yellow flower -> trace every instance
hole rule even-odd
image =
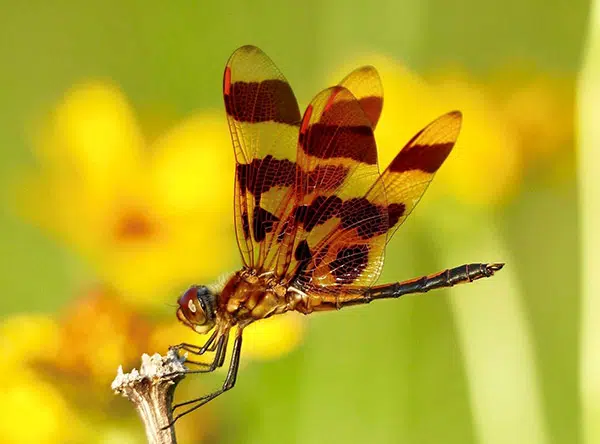
[[[40,169],[22,181],[19,194],[21,210],[29,219],[63,239],[90,261],[101,278],[116,288],[131,301],[139,304],[160,306],[173,297],[172,290],[213,277],[230,265],[235,244],[232,223],[233,157],[227,126],[221,113],[201,113],[191,117],[148,146],[129,105],[118,88],[110,84],[91,82],[77,86],[67,93],[38,138],[36,145]]]
[[[458,74],[446,73],[443,77],[424,80],[398,63],[388,58],[371,55],[360,60],[355,66],[365,62],[375,66],[381,74],[384,90],[384,105],[381,119],[375,133],[379,150],[380,166],[384,169],[409,139],[428,123],[443,114],[456,109],[463,112],[463,125],[459,139],[452,153],[438,173],[432,187],[437,193],[449,193],[468,203],[486,205],[498,203],[512,195],[521,181],[522,163],[517,136],[504,115],[479,87]],[[347,65],[337,77],[342,78],[342,72],[350,71]]]
[[[0,435],[3,443],[54,443],[77,442],[81,431],[81,421],[77,414],[69,405],[59,390],[51,384],[43,380],[33,371],[20,367],[12,369],[12,374],[3,374],[0,384],[0,402],[4,407],[0,413]]]
[[[488,82],[486,89],[494,96],[507,119],[517,131],[521,142],[523,155],[530,162],[535,162],[551,156],[560,151],[572,151],[574,131],[575,95],[575,79],[571,76],[550,75],[546,73],[542,75],[533,71],[511,67],[500,71]]]
[[[147,339],[151,329],[150,321],[126,305],[114,294],[104,288],[98,287],[86,292],[67,307],[61,317],[60,322],[61,336],[59,358],[49,363],[53,369],[61,372],[68,378],[75,378],[86,381],[90,389],[99,388],[103,393],[114,378],[116,369],[120,365],[126,366],[136,364],[141,354],[147,350]]]
[[[84,381],[89,390],[99,386],[103,392],[114,377],[116,368],[121,364],[137,363],[139,357],[147,348],[147,341],[151,328],[150,322],[127,306],[114,295],[104,288],[98,287],[88,291],[68,305],[61,316],[57,319],[42,315],[17,315],[7,318],[0,326],[0,351],[7,360],[15,365],[31,366],[57,376],[61,374],[67,379]]]
[[[60,347],[60,328],[56,321],[48,316],[29,314],[20,314],[5,319],[0,326],[0,353],[7,362],[18,363],[22,364],[26,362],[37,361],[37,360],[46,361],[56,358]]]
[[[575,111],[575,79],[573,75],[544,74],[531,70],[525,70],[511,67],[497,73],[488,83],[487,88],[496,98],[503,113],[519,135],[521,150],[528,167],[554,182],[572,181],[575,174],[575,133],[574,129]]]
[[[299,344],[304,328],[304,320],[300,314],[293,312],[283,315],[265,319],[248,326],[244,332],[244,350],[246,355],[252,359],[273,359],[292,350]]]
[[[503,203],[517,192],[522,181],[523,167],[522,153],[517,132],[498,109],[495,103],[480,87],[461,77],[447,77],[436,82],[436,88],[443,92],[445,99],[463,112],[463,126],[457,143],[452,153],[438,173],[432,188],[437,194],[442,191],[452,193],[467,203],[484,204],[496,204]]]
[[[33,370],[31,364],[57,359],[60,340],[59,326],[53,319],[42,315],[16,315],[4,320],[0,326],[0,351],[4,359],[0,371],[0,405],[5,406],[0,413],[0,435],[4,443],[56,443],[67,442],[79,436],[81,424],[77,414],[71,407],[58,388],[44,379],[41,373]]]

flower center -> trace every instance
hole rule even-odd
[[[115,237],[117,241],[136,241],[148,239],[154,236],[158,230],[156,224],[148,215],[141,211],[137,210],[127,210],[120,215],[115,228]]]

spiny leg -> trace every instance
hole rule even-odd
[[[209,351],[214,351],[214,346],[216,345],[215,340],[219,332],[216,328],[214,331],[204,344],[202,346],[194,345],[196,344],[182,343],[169,348],[176,351],[183,350],[196,355],[201,355]]]
[[[214,371],[217,368],[222,366],[225,358],[229,334],[228,332],[220,337],[216,343],[216,350],[215,355],[212,362],[210,363],[203,362],[186,359],[185,364],[191,364],[206,368],[196,370],[189,371],[185,373],[205,373]]]
[[[242,333],[239,329],[233,345],[232,355],[228,372],[224,382],[222,388],[208,395],[189,401],[177,404],[173,406],[173,410],[191,404],[197,404],[192,407],[177,415],[166,428],[171,426],[180,418],[185,415],[194,411],[220,395],[234,387],[236,381],[241,353],[242,341]]]

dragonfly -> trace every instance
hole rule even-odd
[[[234,215],[236,235],[243,266],[218,284],[190,286],[178,300],[177,317],[183,324],[208,338],[201,346],[185,343],[171,347],[189,357],[213,353],[209,363],[188,359],[187,363],[199,366],[194,372],[211,372],[224,365],[230,333],[234,335],[228,370],[221,388],[203,397],[174,405],[174,410],[180,409],[173,422],[234,387],[238,373],[244,329],[253,322],[292,311],[306,314],[343,308],[469,282],[492,276],[503,267],[503,263],[471,263],[402,282],[375,284],[382,270],[385,246],[410,214],[456,143],[462,123],[462,114],[458,111],[449,112],[430,123],[409,140],[385,169],[380,173],[374,132],[383,109],[383,86],[377,70],[371,66],[360,67],[349,74],[338,84],[318,92],[302,115],[291,86],[270,58],[256,46],[243,46],[235,51],[226,64],[223,80],[223,96],[235,157]]]

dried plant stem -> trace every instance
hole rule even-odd
[[[185,376],[186,369],[183,365],[183,359],[170,350],[165,357],[155,353],[152,357],[144,353],[142,357],[142,363],[139,371],[135,369],[125,375],[120,365],[116,377],[111,386],[115,393],[120,393],[134,404],[144,424],[149,444],[176,444],[176,439],[174,427],[165,428],[172,420],[172,400],[176,386]]]

